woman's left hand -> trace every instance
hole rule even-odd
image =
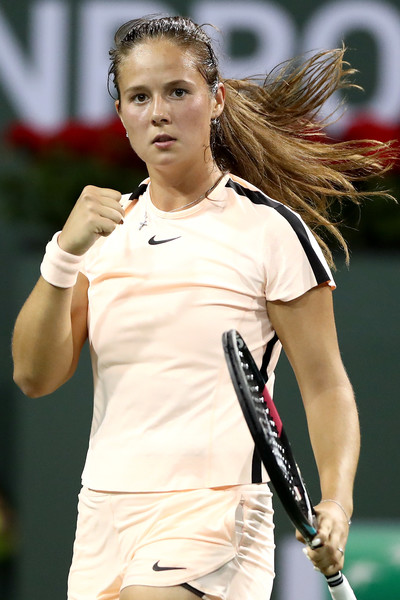
[[[343,514],[342,510],[335,503],[325,502],[315,506],[315,510],[317,517],[317,534],[314,539],[315,549],[307,546],[304,552],[316,568],[325,575],[329,576],[334,574],[343,568],[344,562],[344,553],[349,531],[349,525]],[[306,542],[297,530],[296,536],[299,541]]]

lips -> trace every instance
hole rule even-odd
[[[166,134],[159,134],[154,138],[152,143],[162,143],[174,141],[176,139]]]

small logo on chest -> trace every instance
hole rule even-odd
[[[156,236],[152,236],[148,241],[148,244],[151,245],[155,245],[167,243],[175,240],[180,238],[181,236],[171,238],[155,240]]]

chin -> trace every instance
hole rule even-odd
[[[148,167],[159,168],[167,167],[180,166],[187,168],[188,163],[187,159],[185,160],[179,157],[173,155],[165,151],[162,155],[157,158],[157,160],[151,160],[146,163]],[[189,164],[191,164],[191,160]]]

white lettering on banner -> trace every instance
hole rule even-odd
[[[18,40],[6,18],[4,9],[0,9],[0,89],[7,97],[16,117],[36,127],[49,128],[60,126],[69,116],[69,74],[77,78],[77,91],[73,104],[80,119],[91,122],[97,122],[109,117],[113,110],[113,103],[107,92],[108,53],[115,29],[125,21],[151,13],[172,14],[173,8],[161,0],[118,0],[111,2],[104,0],[82,0],[77,6],[78,43],[76,64],[70,65],[71,60],[69,43],[71,3],[64,0],[32,0],[28,6],[28,51]],[[236,0],[197,0],[192,3],[191,13],[197,22],[214,24],[222,30],[222,37],[211,28],[207,30],[217,42],[217,50],[221,47],[221,70],[224,77],[259,75],[263,74],[285,59],[303,50],[329,49],[338,46],[351,32],[363,30],[369,33],[376,45],[377,63],[375,87],[372,95],[364,105],[357,108],[350,106],[336,128],[344,128],[357,110],[368,111],[381,121],[398,121],[400,117],[400,77],[398,71],[400,60],[400,11],[392,4],[378,0],[332,0],[319,6],[308,18],[302,35],[289,11],[268,0],[250,0],[241,3]],[[251,56],[229,56],[229,36],[237,31],[249,31],[258,42]],[[335,105],[331,102],[327,108],[328,113]]]
[[[164,5],[154,1],[119,1],[115,2],[95,1],[90,1],[82,4],[80,18],[80,37],[79,54],[80,58],[79,69],[79,92],[78,115],[82,120],[93,122],[99,121],[110,116],[114,108],[106,89],[107,74],[110,62],[108,56],[108,52],[113,42],[113,36],[117,28],[125,22],[129,20],[141,17],[147,14],[166,13],[168,8]]]
[[[338,47],[348,34],[353,31],[363,30],[369,33],[374,39],[377,49],[377,78],[374,95],[367,103],[358,110],[367,111],[383,122],[398,122],[400,118],[400,13],[394,6],[384,2],[378,2],[359,0],[332,2],[320,8],[311,17],[304,32],[303,48],[307,50]],[[350,106],[335,126],[336,131],[343,129],[349,121],[353,119],[357,110]],[[331,112],[337,104],[334,98],[327,103],[326,112]]]
[[[206,0],[197,2],[194,6],[192,11],[194,20],[199,24],[211,23],[221,30],[223,36],[213,33],[213,28],[209,28],[208,33],[217,43],[217,48],[222,44],[222,51],[220,59],[222,72],[224,77],[237,77],[241,78],[253,75],[262,75],[293,54],[296,42],[296,31],[293,20],[288,12],[273,3],[254,0],[240,3],[229,0],[212,1]],[[227,41],[229,33],[236,30],[248,30],[256,37],[258,44],[256,52],[247,58],[229,58],[228,54]]]
[[[31,24],[30,49],[26,56],[14,36],[7,22],[0,12],[0,77],[5,90],[18,117],[38,127],[50,128],[59,125],[67,116],[67,51],[68,15],[65,4],[55,1],[40,1],[31,6]]]

